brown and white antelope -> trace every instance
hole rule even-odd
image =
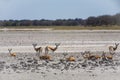
[[[113,55],[113,53],[114,55],[116,50],[117,50],[119,43],[115,43],[115,46],[109,46],[109,53]]]
[[[43,55],[39,57],[41,60],[51,60],[51,56],[47,54]]]
[[[101,58],[101,55],[93,54],[91,54],[89,50],[88,53],[86,50],[83,54],[83,52],[81,53],[82,57],[86,60],[97,60]]]
[[[40,56],[41,52],[42,54],[43,48],[41,47],[35,47],[38,45],[35,43],[33,44],[32,44],[34,48],[34,49],[36,52],[37,53],[36,56]]]
[[[46,46],[45,49],[45,54],[48,54],[49,52],[50,51],[54,52],[53,53],[57,50],[59,45],[61,44],[59,43],[55,43],[55,47],[50,46]]]
[[[75,61],[76,60],[74,56],[71,56],[66,59],[68,61]]]
[[[113,55],[115,54],[106,54],[104,51],[102,55],[102,60],[112,60],[113,59]]]
[[[10,49],[12,48],[8,49],[10,56],[16,57],[16,53],[11,53],[12,49]]]

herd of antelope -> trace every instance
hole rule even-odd
[[[117,50],[119,43],[115,43],[115,46],[110,46],[108,47],[109,51],[109,53],[105,53],[103,50],[103,53],[101,55],[97,54],[91,54],[90,51],[86,51],[81,53],[82,57],[86,60],[100,60],[98,59],[107,60],[112,60],[116,50]]]
[[[116,50],[117,50],[119,43],[115,43],[115,46],[110,46],[108,47],[109,51],[109,53],[105,53],[103,50],[103,53],[101,55],[97,54],[91,54],[91,52],[89,51],[81,52],[82,57],[86,60],[98,60],[102,58],[103,59],[108,60],[112,60],[113,59],[113,55],[114,55]],[[46,46],[44,49],[45,50],[45,54],[43,55],[40,54],[43,52],[43,48],[41,47],[37,47],[37,46],[36,42],[35,44],[32,44],[34,49],[36,52],[36,56],[43,60],[51,60],[51,56],[49,54],[50,50],[51,51],[54,53],[58,48],[60,44],[61,43],[55,43],[55,47],[50,46]],[[77,59],[73,56],[69,56],[69,57],[65,59],[68,61],[74,61]],[[11,53],[12,49],[8,49],[10,56],[16,57],[16,53],[12,53],[12,51]]]

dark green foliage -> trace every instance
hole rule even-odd
[[[0,26],[81,26],[79,25],[86,26],[99,26],[108,25],[106,26],[111,25],[120,25],[120,13],[112,16],[110,15],[104,15],[96,17],[92,16],[94,17],[91,16],[86,19],[82,19],[78,18],[74,19],[64,19],[50,20],[40,19],[42,20],[0,20]]]

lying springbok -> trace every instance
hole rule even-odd
[[[91,54],[90,51],[86,51],[83,53],[84,52],[81,53],[82,57],[86,60],[93,60],[93,61],[97,60],[101,58],[101,56],[96,54]]]
[[[76,60],[74,56],[71,56],[67,58],[67,61],[75,61]]]
[[[39,57],[41,60],[51,60],[51,56],[49,55],[43,55]]]
[[[54,52],[53,53],[57,50],[59,45],[61,44],[59,43],[55,43],[55,47],[47,46],[45,48],[45,54],[48,54],[49,52],[50,51]]]
[[[38,56],[39,57],[43,50],[43,48],[41,47],[37,47],[36,49],[37,44],[35,43],[31,44],[33,45],[34,49],[36,52],[36,56]]]
[[[106,60],[112,60],[113,59],[113,55],[115,54],[106,54],[104,51],[102,55],[102,59],[103,61]]]
[[[117,50],[119,43],[115,43],[115,46],[109,46],[109,53],[113,55],[113,53],[114,55],[116,50]]]
[[[16,57],[16,53],[11,53],[12,49],[10,49],[12,48],[8,49],[10,56]]]

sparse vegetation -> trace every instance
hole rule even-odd
[[[19,26],[11,26],[7,27],[0,27],[0,29],[15,29],[13,30],[18,29],[29,29],[27,30],[34,29],[36,30],[41,29],[46,29],[59,30],[120,30],[120,26],[21,26],[23,27]]]

